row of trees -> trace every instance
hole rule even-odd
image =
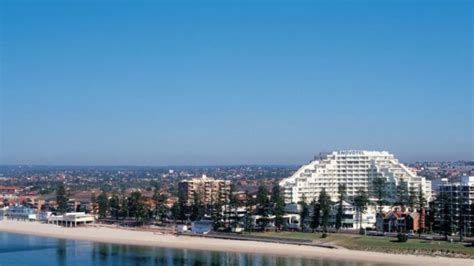
[[[151,210],[150,205],[145,202],[147,199],[138,191],[132,192],[129,196],[121,195],[114,193],[109,197],[107,193],[103,190],[96,198],[95,194],[91,196],[91,204],[97,207],[99,219],[111,218],[116,220],[125,219],[134,219],[139,222],[146,222],[153,218],[163,220],[166,216],[168,212],[168,208],[165,204],[166,196],[158,192],[156,188],[152,198],[155,203],[155,207]],[[64,213],[70,211],[69,200],[69,194],[63,183],[60,183],[56,190],[56,202],[57,206],[56,211],[59,213]]]
[[[264,216],[275,215],[275,225],[277,229],[281,229],[284,225],[284,221],[283,216],[285,211],[285,207],[284,198],[280,190],[278,183],[275,183],[272,188],[271,195],[267,188],[262,183],[258,188],[256,198],[256,214],[266,217]],[[252,200],[246,204],[252,205]],[[251,197],[248,198],[251,199]],[[265,226],[265,224],[262,225]]]
[[[327,226],[328,228],[331,209],[334,205],[329,195],[323,187],[318,198],[313,200],[310,205],[312,208],[312,214],[310,226],[313,232],[316,228],[322,227],[323,232],[327,232]],[[338,194],[337,209],[335,223],[336,230],[339,230],[342,226],[344,211],[344,202],[346,199],[346,186],[342,184],[338,186]],[[369,201],[366,191],[360,190],[354,198],[353,203],[359,218],[359,223],[363,222],[361,221],[362,213],[366,211]],[[304,196],[301,202],[300,201],[301,211],[300,215],[302,230],[305,225],[304,221],[308,218],[309,212],[309,207]]]
[[[284,224],[285,202],[279,186],[276,182],[270,192],[262,183],[258,188],[255,198],[248,193],[245,201],[240,202],[232,196],[232,188],[228,202],[222,202],[218,200],[209,204],[204,204],[199,194],[195,194],[193,204],[188,204],[182,198],[170,208],[165,205],[166,197],[159,193],[159,189],[155,187],[155,192],[152,198],[156,206],[152,209],[149,204],[145,204],[146,198],[138,191],[133,192],[128,196],[116,193],[108,194],[104,191],[99,194],[97,198],[93,196],[92,203],[98,205],[98,214],[101,219],[110,218],[118,220],[132,218],[140,222],[146,222],[152,219],[164,220],[168,218],[176,220],[198,220],[206,216],[212,219],[217,227],[228,225],[228,213],[240,206],[247,206],[247,216],[254,214],[265,216],[274,215],[276,228],[281,229]],[[308,206],[305,196],[299,203],[301,208],[300,217],[301,226],[304,230],[306,219],[311,218],[310,227],[313,231],[321,226],[323,231],[327,232],[331,209],[337,204],[335,223],[335,227],[337,231],[343,226],[344,214],[344,202],[348,200],[345,185],[341,184],[338,188],[338,202],[333,202],[324,188],[317,198],[313,199]],[[408,188],[407,183],[402,180],[396,188],[396,204],[403,208],[412,207],[423,208],[426,204],[421,187],[416,191]],[[372,184],[371,196],[376,199],[375,206],[382,212],[382,207],[389,203],[388,197],[393,203],[393,195],[388,195],[387,183],[383,178],[376,178]],[[356,209],[359,224],[362,225],[362,214],[365,213],[370,203],[369,196],[365,190],[359,190],[351,202]],[[62,213],[67,211],[68,205],[68,194],[62,182],[57,189],[57,211]],[[308,217],[310,213],[312,207],[312,217]]]
[[[166,197],[165,195],[159,193],[156,189],[152,199],[154,202],[154,208],[151,208],[151,205],[146,203],[147,198],[146,198],[138,191],[133,191],[129,196],[121,195],[114,193],[109,197],[106,192],[100,193],[95,202],[92,198],[92,202],[98,204],[98,216],[102,219],[109,218],[117,220],[130,219],[134,219],[138,222],[147,222],[153,219],[163,220],[167,216],[168,210],[167,206],[165,205]]]
[[[304,221],[308,218],[309,212],[311,206],[313,215],[311,219],[310,227],[313,231],[317,228],[322,227],[323,232],[327,232],[331,208],[336,205],[335,229],[338,230],[342,227],[344,212],[344,203],[347,199],[345,183],[338,186],[338,198],[337,202],[332,202],[328,194],[324,188],[320,193],[318,198],[313,200],[309,206],[305,197],[299,202],[301,209],[300,217],[302,227],[304,227]],[[426,208],[426,202],[421,185],[417,190],[408,187],[407,182],[401,179],[395,190],[395,195],[388,194],[388,182],[382,178],[375,178],[372,184],[371,196],[376,199],[375,206],[381,213],[384,206],[392,204],[394,206],[400,206],[404,211],[406,207],[415,208],[421,213],[422,208]],[[355,209],[358,218],[359,228],[362,228],[362,215],[367,211],[368,207],[371,203],[369,199],[369,194],[364,190],[359,190],[351,202]],[[419,226],[422,228],[425,226]]]
[[[204,217],[211,218],[214,222],[214,228],[226,229],[238,223],[244,223],[246,228],[249,228],[250,215],[254,214],[259,215],[265,218],[271,215],[275,215],[275,223],[276,227],[281,229],[284,224],[283,218],[285,205],[283,196],[277,183],[275,183],[270,192],[264,184],[260,184],[254,198],[249,192],[246,191],[245,200],[241,201],[234,196],[234,188],[232,187],[225,203],[219,195],[215,201],[204,204],[199,193],[195,192],[191,205],[186,201],[187,199],[184,195],[179,197],[179,201],[173,206],[171,211],[175,219],[182,220],[189,220],[193,221],[201,219]],[[246,211],[244,217],[238,217],[237,210],[240,207],[244,207]],[[266,227],[264,218],[261,227]]]
[[[383,178],[375,178],[372,183],[373,189],[372,196],[377,199],[376,203],[379,207],[379,211],[381,212],[384,205],[390,204],[390,201],[387,200],[389,197],[396,200],[392,204],[399,206],[403,209],[407,207],[419,209],[426,207],[427,202],[424,196],[423,191],[420,183],[418,190],[411,186],[409,189],[407,182],[404,180],[400,180],[399,184],[396,187],[395,191],[395,195],[389,195],[388,190],[389,183]]]

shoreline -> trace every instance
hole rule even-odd
[[[389,254],[367,251],[360,251],[344,249],[331,249],[320,247],[290,244],[273,243],[248,240],[248,241],[188,236],[177,236],[165,234],[157,234],[152,232],[96,226],[69,228],[51,224],[43,224],[38,222],[10,221],[0,221],[0,232],[4,232],[45,237],[115,244],[156,247],[182,249],[257,254],[262,254],[274,256],[285,256],[318,259],[354,261],[398,265],[418,265],[422,264],[439,265],[472,265],[473,260],[469,259],[393,254]]]

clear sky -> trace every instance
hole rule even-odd
[[[57,1],[3,1],[1,5],[1,121],[0,164],[174,165],[225,164],[302,164],[319,152],[340,149],[380,149],[390,151],[403,161],[473,159],[473,1],[322,1],[311,2],[279,1],[212,1],[171,1],[161,2],[141,1],[78,1],[74,4]]]

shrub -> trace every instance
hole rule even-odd
[[[398,242],[407,242],[408,240],[408,235],[400,233],[398,233],[397,236]]]
[[[322,238],[326,238],[327,236],[326,232],[325,234],[324,232],[321,237]]]

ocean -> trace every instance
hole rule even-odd
[[[378,264],[335,260],[292,257],[284,257],[267,255],[227,252],[205,251],[195,250],[137,246],[131,245],[123,245],[51,238],[16,234],[0,232],[0,266],[43,265],[47,266],[84,265],[167,265],[171,266],[179,265],[297,265],[349,266],[372,266]]]

